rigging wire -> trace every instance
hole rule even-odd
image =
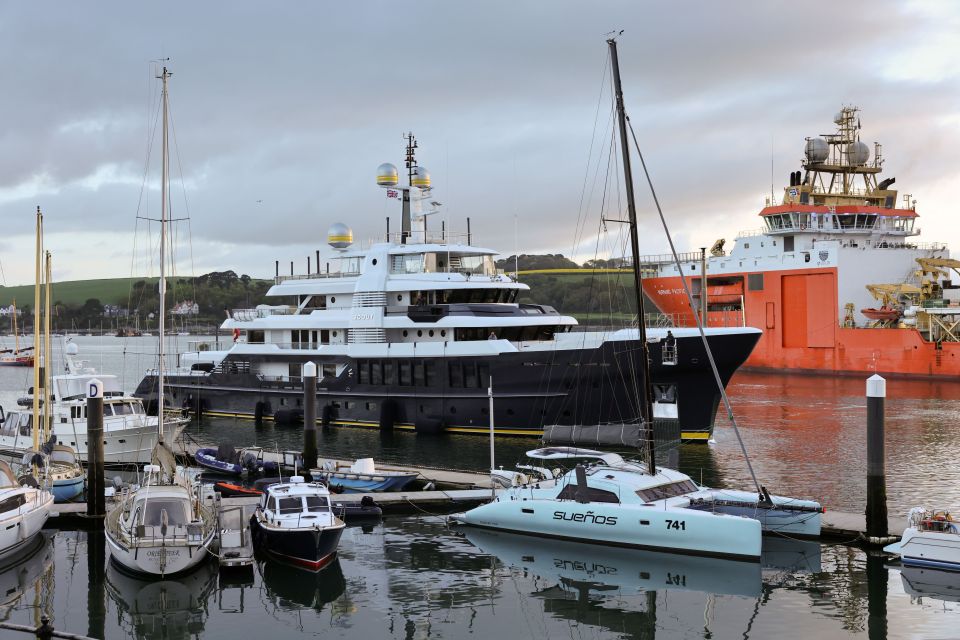
[[[703,320],[700,315],[695,313],[694,318],[709,362],[726,410],[728,418],[733,428],[742,451],[750,474],[756,488],[762,499],[766,496],[766,492],[759,482],[755,473],[736,421],[728,395],[720,377],[716,363],[705,334]],[[669,245],[674,262],[678,269],[689,304],[694,308],[693,298],[688,281],[681,267],[680,260],[678,255],[642,153],[629,117],[627,116],[627,122],[649,188]],[[639,261],[639,255],[634,258]],[[705,281],[702,286],[707,286]]]

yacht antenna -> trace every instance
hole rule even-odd
[[[606,40],[609,46],[615,91],[617,116],[619,129],[628,209],[634,283],[634,291],[637,314],[637,321],[641,354],[641,368],[643,379],[640,415],[645,427],[647,461],[650,475],[656,475],[656,467],[654,455],[653,418],[649,361],[649,350],[647,342],[643,310],[642,285],[636,210],[629,151],[624,103],[619,70],[616,42],[616,38]],[[636,370],[630,369],[636,381]]]
[[[164,357],[166,285],[165,267],[166,231],[169,181],[168,124],[168,97],[167,80],[171,74],[164,65],[160,77],[162,81],[162,109],[163,113],[162,128],[162,170],[161,193],[161,227],[159,273],[159,304],[158,391],[157,396],[158,418],[158,444],[164,444]]]
[[[404,137],[407,141],[405,165],[408,171],[408,184],[406,189],[402,189],[402,207],[401,230],[401,244],[406,244],[407,238],[411,236],[411,192],[414,176],[417,170],[417,163],[415,157],[415,151],[418,145],[412,132],[408,132]]]

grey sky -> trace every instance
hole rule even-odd
[[[627,106],[681,251],[760,225],[756,214],[770,191],[771,153],[776,193],[799,165],[804,137],[832,131],[831,117],[843,103],[862,107],[863,140],[883,142],[887,175],[917,199],[925,241],[943,240],[960,247],[960,229],[952,220],[960,143],[960,83],[958,77],[960,11],[948,2],[632,2],[168,3],[161,8],[132,3],[4,3],[0,9],[3,99],[0,103],[0,254],[7,285],[32,281],[32,213],[39,204],[46,213],[47,245],[55,254],[56,279],[127,276],[137,251],[136,274],[141,275],[146,233],[134,237],[150,127],[156,112],[158,84],[148,61],[170,56],[172,115],[191,219],[193,272],[230,269],[256,276],[272,276],[274,258],[303,271],[307,255],[325,247],[326,229],[336,220],[350,224],[358,241],[382,233],[386,214],[397,220],[398,208],[374,183],[380,162],[402,163],[402,132],[412,130],[420,141],[419,160],[431,172],[448,227],[461,230],[470,216],[477,244],[511,252],[572,252],[607,50],[603,33],[621,28],[620,52]],[[152,158],[140,214],[156,215],[159,158]],[[172,191],[176,216],[186,215],[176,156]],[[667,250],[661,232],[645,232],[642,249],[652,254]],[[595,191],[585,237],[596,231],[598,211]],[[649,196],[643,195],[641,216],[652,225]],[[592,240],[580,247],[578,259],[593,257]],[[179,272],[190,272],[189,259],[181,259]]]

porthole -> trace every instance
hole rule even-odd
[[[337,331],[333,331],[332,334],[333,337],[337,337],[338,336],[338,332]]]
[[[408,332],[407,330],[403,330],[403,336],[406,337],[408,336]]]
[[[376,266],[378,261],[375,257],[373,260],[372,258],[372,265]]]
[[[441,330],[441,337],[446,337],[446,330]]]
[[[418,330],[417,333],[418,337],[422,337],[423,333],[422,330]]]
[[[336,302],[336,298],[335,297],[331,297],[330,300],[331,303],[335,303]]]
[[[450,409],[450,413],[452,414],[456,414],[456,408],[455,406],[451,406]]]
[[[434,337],[434,330],[429,330],[428,334],[429,336],[430,337]]]
[[[397,301],[402,301],[403,296],[401,295],[403,294],[401,294],[397,295]]]

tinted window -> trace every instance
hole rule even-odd
[[[314,512],[326,511],[329,505],[328,498],[323,496],[305,496],[307,511]]]
[[[619,497],[615,493],[590,487],[584,489],[586,501],[591,502],[620,503]],[[558,495],[558,499],[575,500],[577,496],[579,485],[573,484],[567,484]]]
[[[411,365],[410,361],[399,361],[398,367],[399,375],[399,385],[404,386],[409,386],[412,384]]]
[[[646,502],[650,502],[678,496],[697,491],[696,485],[690,479],[678,482],[636,491],[637,495]]]
[[[279,508],[278,510],[280,514],[300,513],[302,510],[302,503],[300,497],[283,497],[278,500],[279,504]]]
[[[163,523],[163,513],[166,512],[166,516],[167,524],[171,526],[188,524],[184,503],[176,500],[154,499],[145,501],[143,525],[161,526]]]

